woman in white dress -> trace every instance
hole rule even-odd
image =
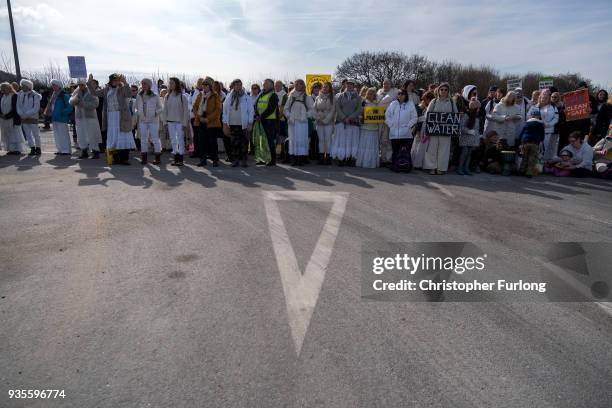
[[[379,167],[379,144],[380,124],[361,123],[359,142],[357,153],[356,166],[366,168],[375,168]],[[364,108],[369,107],[377,107],[378,105],[376,98],[376,88],[368,88],[362,105]]]
[[[115,151],[112,164],[129,165],[129,150],[137,148],[132,133],[133,124],[132,121],[132,115],[129,109],[129,101],[132,97],[131,92],[131,88],[123,75],[114,73],[109,76],[109,81],[104,89],[95,89],[92,75],[89,76],[88,86],[92,94],[103,97],[103,129],[106,129],[107,135],[107,148]]]
[[[284,107],[284,113],[288,123],[289,153],[292,157],[292,166],[300,166],[304,164],[308,155],[309,140],[308,139],[308,118],[311,114],[312,108],[312,99],[306,95],[305,88],[305,82],[301,79],[297,79],[294,84],[294,89],[290,92]]]

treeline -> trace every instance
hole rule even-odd
[[[592,81],[579,73],[571,73],[548,75],[538,72],[530,72],[518,75],[502,74],[493,67],[484,65],[479,66],[462,64],[454,61],[435,62],[422,55],[414,54],[409,56],[403,53],[385,51],[371,52],[367,51],[357,53],[348,58],[336,67],[335,79],[351,78],[361,85],[380,87],[384,79],[389,79],[395,86],[399,86],[407,80],[412,79],[416,81],[418,87],[426,88],[431,83],[450,82],[452,92],[459,92],[463,86],[470,84],[477,85],[482,97],[492,84],[506,89],[507,80],[518,78],[523,80],[523,89],[525,93],[538,89],[540,79],[544,77],[552,77],[556,88],[562,92],[572,91],[576,89],[581,81],[585,81],[593,91],[596,87]]]

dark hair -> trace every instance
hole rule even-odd
[[[168,81],[169,84],[171,80],[172,81],[175,83],[175,88],[174,93],[177,94],[181,94],[182,92],[182,84],[180,80],[178,78],[174,77],[170,77]],[[169,87],[168,90],[170,93]]]
[[[416,82],[414,80],[410,79],[408,80],[407,80],[403,83],[402,88],[403,90],[407,89],[408,85],[412,84],[416,85]]]
[[[581,132],[579,131],[572,131],[568,136],[568,140],[571,138],[573,138],[582,142],[584,138]]]

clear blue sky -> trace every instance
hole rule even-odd
[[[269,76],[287,79],[310,73],[331,73],[343,59],[357,51],[382,49],[424,54],[434,60],[452,59],[462,63],[489,64],[506,73],[540,71],[546,74],[578,71],[607,87],[612,86],[612,46],[609,41],[612,27],[612,4],[609,0],[563,1],[393,1],[317,0],[305,2],[268,0],[258,1],[185,0],[179,1],[48,1],[12,0],[19,46],[22,70],[34,70],[51,61],[67,66],[66,55],[85,55],[89,71],[99,74],[115,71],[149,73],[154,71],[213,76],[225,80],[235,77],[251,80]],[[5,55],[12,56],[6,5],[0,8],[0,46]]]

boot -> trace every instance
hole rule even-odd
[[[41,149],[40,147],[36,147],[36,155],[40,155],[39,156],[42,154]]]
[[[308,159],[307,156],[298,156],[297,161],[297,166],[303,166],[303,165],[308,163]]]
[[[125,149],[121,149],[119,157],[120,157],[120,163],[118,164],[125,165],[130,165],[129,158],[129,150]]]
[[[178,166],[179,161],[178,157],[180,156],[178,154],[174,154],[173,156],[173,160],[171,164],[173,166]]]
[[[147,163],[147,159],[148,153],[144,152],[146,153],[141,153],[141,163],[142,165],[146,165]]]
[[[183,166],[184,164],[184,155],[180,154],[178,156],[178,161],[179,159],[177,166]]]
[[[207,166],[207,159],[205,158],[201,158],[199,163],[196,165],[199,167],[203,167]]]
[[[328,165],[332,165],[332,161],[331,156],[327,155],[325,164]]]
[[[155,153],[155,157],[153,162],[151,162],[155,165],[160,165],[161,163],[161,153]]]
[[[96,150],[92,152],[92,159],[99,159],[100,155],[100,152]]]
[[[241,163],[237,160],[233,162],[231,166],[232,167],[238,167],[240,164]]]
[[[36,154],[36,147],[31,147],[31,150],[29,154],[27,155],[30,156],[35,156]]]
[[[350,167],[355,167],[355,159],[351,158],[349,159],[347,159],[347,166]]]
[[[88,149],[86,148],[84,149],[82,149],[81,154],[79,157],[79,159],[87,159],[89,157],[88,154]]]
[[[318,155],[318,164],[321,165],[325,164],[324,154],[320,153]]]
[[[298,165],[298,160],[297,155],[296,157],[295,155],[291,157],[291,166],[295,167],[296,166]]]

